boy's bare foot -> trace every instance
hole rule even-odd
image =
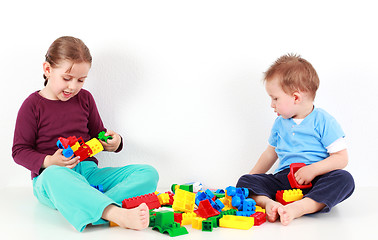
[[[294,207],[289,205],[279,207],[278,210],[278,215],[279,213],[281,223],[285,226],[286,226],[295,218],[299,217],[298,215],[297,217],[297,212],[295,206]]]
[[[279,217],[278,213],[278,209],[283,205],[278,202],[272,200],[267,202],[265,207],[267,216],[267,220],[270,222],[275,222],[278,218]]]
[[[298,218],[306,214],[314,213],[319,211],[325,207],[326,205],[322,203],[319,203],[309,198],[305,198],[303,199],[284,206],[282,206],[278,208],[278,212],[280,219],[281,223],[286,226],[290,223],[293,219]]]
[[[116,223],[121,227],[130,229],[141,230],[147,228],[149,224],[149,208],[145,203],[141,203],[138,207],[131,209],[120,208],[120,207],[114,205],[110,205],[106,207],[102,215],[102,218]]]

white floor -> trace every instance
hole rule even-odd
[[[378,188],[357,188],[352,197],[335,207],[330,213],[309,215],[295,220],[288,226],[282,226],[279,222],[273,223],[265,223],[260,226],[255,226],[248,230],[217,228],[212,232],[203,232],[187,226],[189,234],[175,237],[175,239],[286,239],[341,239],[377,239],[378,229],[377,219],[378,215]],[[22,187],[18,188],[1,188],[0,209],[1,214],[0,227],[0,239],[25,239],[29,240],[58,239],[72,240],[81,239],[101,240],[112,239],[166,239],[171,237],[159,233],[149,228],[142,231],[137,231],[105,226],[88,227],[81,233],[77,232],[58,212],[42,205],[33,196],[31,188]]]

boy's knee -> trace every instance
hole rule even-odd
[[[340,182],[345,185],[349,187],[349,188],[353,190],[355,186],[354,178],[353,177],[348,171],[344,170],[337,170],[338,174],[340,178]]]
[[[236,185],[236,187],[247,187],[251,185],[251,183],[253,180],[255,176],[250,174],[246,174],[242,176],[241,176],[238,181]]]

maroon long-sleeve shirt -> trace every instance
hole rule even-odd
[[[53,100],[49,100],[41,96],[38,91],[31,94],[23,103],[18,113],[15,129],[12,153],[15,162],[25,167],[31,171],[32,178],[38,176],[42,170],[42,165],[46,155],[53,155],[58,149],[56,143],[59,137],[67,137],[71,136],[82,137],[85,142],[92,138],[97,137],[99,132],[106,131],[97,109],[93,96],[87,90],[81,89],[79,93],[67,101]],[[85,160],[88,161],[98,162],[96,158],[92,157]]]

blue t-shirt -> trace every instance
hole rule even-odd
[[[271,131],[271,134],[268,141],[270,145],[274,147],[279,159],[279,165],[275,172],[278,172],[289,167],[291,163],[301,162],[307,165],[320,161],[328,157],[329,155],[326,148],[327,147],[340,138],[345,137],[344,133],[337,121],[329,114],[324,110],[319,108],[315,108],[300,124],[296,124],[292,118],[288,119],[285,119],[280,116],[276,119]]]

